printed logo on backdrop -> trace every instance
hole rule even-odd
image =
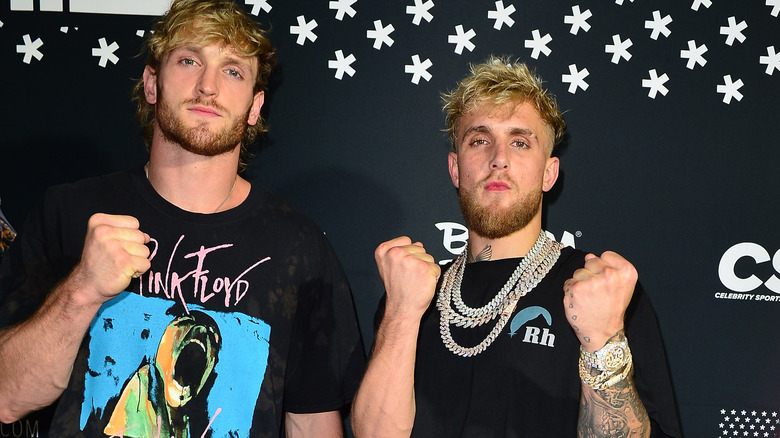
[[[68,0],[69,12],[104,14],[145,15],[158,16],[166,12],[170,4],[170,0]],[[64,12],[64,0],[11,0],[9,8],[13,11],[31,11],[35,10],[35,3],[38,3],[40,11],[53,12]]]
[[[780,249],[776,250],[773,255],[763,246],[757,243],[749,242],[742,242],[734,245],[725,251],[719,262],[718,271],[719,279],[727,291],[719,291],[713,296],[718,299],[750,301],[780,302]]]
[[[468,229],[462,224],[455,222],[440,222],[435,224],[436,228],[443,232],[442,243],[445,249],[451,254],[455,256],[460,255],[465,249],[468,238]],[[565,230],[558,240],[555,235],[549,231],[545,232],[550,238],[558,241],[569,247],[576,248],[575,243],[575,237],[581,237],[581,231],[577,231],[573,234]],[[453,260],[451,259],[439,260],[439,265],[443,265]]]
[[[780,429],[780,416],[776,410],[766,409],[759,410],[731,409],[721,409],[720,412],[721,417],[718,426],[720,437],[745,437],[776,438]]]

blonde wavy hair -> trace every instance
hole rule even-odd
[[[275,50],[268,38],[267,33],[234,2],[225,0],[175,0],[167,13],[156,22],[144,45],[144,50],[147,54],[146,64],[157,71],[173,50],[189,44],[204,45],[219,43],[232,46],[240,56],[257,58],[257,72],[253,88],[254,93],[265,90],[271,73],[276,65]],[[136,118],[141,125],[147,150],[150,150],[155,121],[154,116],[154,105],[148,103],[145,98],[143,79],[139,79],[133,88],[132,95],[137,105]],[[248,125],[242,140],[238,170],[243,171],[246,167],[249,156],[248,146],[252,144],[258,135],[269,130],[261,117],[254,126]]]
[[[456,152],[458,123],[462,116],[484,103],[497,106],[512,102],[516,106],[529,101],[536,110],[544,123],[550,128],[553,138],[552,144],[548,145],[548,155],[552,153],[553,149],[562,140],[565,130],[565,123],[554,96],[543,87],[541,78],[532,73],[524,63],[513,61],[505,57],[492,56],[480,64],[470,64],[470,75],[463,79],[452,92],[442,94],[443,109],[446,113],[446,131],[449,136],[452,151]]]

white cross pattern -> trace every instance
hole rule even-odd
[[[428,0],[423,3],[423,0],[414,0],[414,5],[410,5],[406,7],[406,13],[413,16],[412,23],[419,26],[423,18],[428,22],[432,22],[433,16],[429,11],[434,5],[433,0]]]
[[[356,73],[355,69],[351,67],[351,64],[355,62],[356,58],[352,53],[345,58],[341,49],[335,52],[336,60],[328,60],[328,68],[336,70],[335,74],[335,78],[341,80],[345,72],[347,74],[351,77]]]
[[[531,48],[532,52],[531,57],[534,59],[538,59],[540,52],[544,54],[545,56],[549,56],[552,50],[546,45],[553,40],[549,33],[542,37],[538,29],[532,31],[532,40],[525,40],[524,45],[527,48]]]
[[[335,18],[340,21],[342,21],[345,14],[353,18],[356,14],[356,10],[351,6],[358,1],[356,0],[338,0],[334,1],[329,1],[329,9],[336,10]]]
[[[630,38],[623,41],[618,33],[612,37],[614,44],[607,44],[605,47],[605,52],[614,54],[612,55],[611,62],[617,65],[622,57],[627,61],[633,56],[627,51],[633,44]]]
[[[705,8],[709,8],[712,4],[712,0],[694,0],[691,6],[691,10],[698,11],[700,6],[705,6]]]
[[[693,69],[697,63],[703,67],[707,62],[703,56],[708,50],[706,45],[696,46],[695,40],[689,40],[688,43],[688,50],[683,49],[680,53],[680,57],[684,59],[688,59],[686,66],[689,69]]]
[[[508,27],[512,27],[515,21],[510,17],[515,11],[515,7],[511,4],[507,7],[505,7],[502,0],[495,1],[496,10],[494,11],[492,10],[488,11],[488,18],[494,20],[495,20],[494,27],[496,30],[500,30],[505,23]]]
[[[661,33],[666,37],[667,37],[672,33],[668,27],[669,24],[673,21],[671,16],[667,15],[662,18],[660,11],[657,10],[653,12],[653,20],[645,20],[645,28],[653,30],[651,31],[651,38],[656,41]]]
[[[304,45],[307,39],[311,40],[313,42],[317,40],[317,35],[313,31],[318,25],[315,19],[310,20],[312,21],[306,22],[305,16],[301,15],[297,17],[298,25],[294,25],[290,26],[290,33],[293,35],[298,35],[296,42],[299,45]]]
[[[395,30],[392,24],[388,24],[385,28],[382,24],[381,20],[375,20],[374,23],[375,30],[368,30],[366,36],[375,40],[373,46],[375,49],[380,50],[383,43],[390,47],[393,45],[394,41],[389,35]]]
[[[624,1],[625,0],[616,0],[615,3],[619,5],[623,5]],[[633,3],[635,1],[633,0],[629,0]]]
[[[470,41],[476,34],[474,30],[472,29],[465,33],[462,25],[457,25],[455,29],[456,33],[455,35],[448,35],[448,43],[456,44],[454,52],[458,54],[462,54],[464,47],[470,51],[474,51],[475,45]]]
[[[30,65],[32,57],[39,61],[43,58],[43,53],[38,50],[43,44],[43,42],[39,37],[33,42],[29,34],[25,34],[23,37],[24,44],[18,45],[17,44],[16,48],[17,53],[24,53],[23,62]]]
[[[260,9],[269,14],[272,9],[272,7],[267,0],[245,0],[245,5],[252,5],[253,7],[250,14],[257,16],[259,15]]]
[[[432,62],[429,58],[422,62],[421,61],[419,56],[420,55],[416,54],[411,57],[413,64],[409,65],[405,65],[405,73],[411,73],[412,77],[411,82],[415,84],[419,84],[420,77],[429,82],[432,76],[427,70],[432,66]]]
[[[737,101],[741,101],[744,96],[738,91],[744,84],[741,79],[737,79],[737,81],[732,81],[731,75],[726,75],[722,78],[724,79],[724,84],[717,85],[716,89],[718,93],[724,94],[723,103],[730,104],[732,99],[736,99]],[[740,421],[737,417],[735,421]]]
[[[593,16],[589,8],[581,12],[579,5],[572,6],[572,15],[568,15],[564,16],[564,23],[571,25],[570,33],[576,35],[581,28],[584,32],[588,32],[591,27],[587,20]]]
[[[759,60],[760,64],[766,64],[767,66],[765,73],[771,76],[776,68],[780,72],[780,53],[776,53],[774,46],[768,46],[767,49],[767,56],[760,56]]]
[[[648,94],[650,98],[654,99],[659,91],[662,95],[666,96],[669,90],[666,88],[665,83],[669,81],[669,76],[665,73],[660,76],[657,75],[656,69],[652,69],[648,71],[650,78],[642,80],[642,86],[649,89]]]
[[[742,31],[746,29],[748,26],[744,20],[739,23],[736,22],[736,18],[732,16],[728,18],[728,26],[720,26],[720,34],[727,36],[726,40],[726,44],[730,46],[733,45],[734,40],[737,39],[740,43],[744,42],[746,38]]]
[[[92,48],[92,56],[96,56],[100,58],[98,62],[99,66],[105,68],[107,64],[107,61],[111,61],[114,65],[118,63],[119,59],[114,53],[120,46],[114,41],[111,45],[107,45],[107,42],[105,38],[100,38],[98,41],[100,48]]]
[[[576,64],[569,65],[569,70],[570,74],[562,74],[562,83],[569,83],[568,92],[574,95],[579,87],[584,91],[588,88],[589,84],[585,80],[586,77],[589,76],[589,72],[586,67],[578,71]]]
[[[780,14],[780,0],[766,0],[766,6],[768,6],[772,7],[771,15],[777,18]]]

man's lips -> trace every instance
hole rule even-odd
[[[503,181],[491,181],[485,184],[485,189],[489,191],[502,191],[509,190],[510,186],[507,182]]]
[[[221,117],[220,113],[216,110],[210,107],[198,105],[194,106],[188,107],[188,111],[192,112],[198,115],[209,117]]]

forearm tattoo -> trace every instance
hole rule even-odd
[[[609,389],[595,390],[583,384],[581,398],[578,431],[578,437],[587,438],[617,437],[621,438],[638,437],[646,438],[650,436],[650,424],[648,415],[638,395],[632,376],[629,376]],[[614,335],[624,337],[623,330]]]
[[[492,245],[487,245],[484,249],[474,256],[472,258],[471,254],[467,254],[467,263],[482,261],[486,261],[491,260],[492,256]]]

